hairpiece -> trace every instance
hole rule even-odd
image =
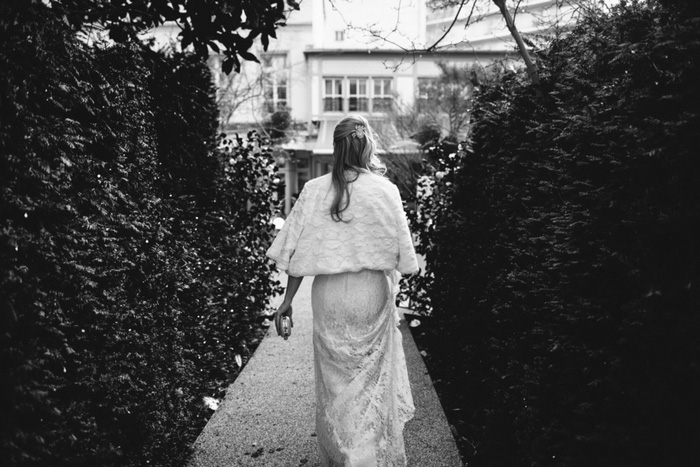
[[[365,132],[366,130],[364,125],[357,124],[351,135],[355,137],[356,138],[362,138],[365,136]]]

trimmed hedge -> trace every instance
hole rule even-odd
[[[258,319],[276,288],[264,251],[270,238],[271,187],[276,167],[268,150],[254,137],[232,141],[224,150],[217,149],[217,112],[207,63],[187,55],[164,56],[135,45],[88,48],[42,3],[17,8],[2,7],[0,66],[0,179],[2,183],[0,241],[3,375],[2,379],[3,465],[80,466],[181,465],[210,413],[202,401],[203,396],[218,397],[238,373],[237,354],[245,362],[262,334]]]
[[[428,266],[428,275],[419,284],[415,302],[432,305],[434,319],[449,325],[435,354],[452,356],[434,378],[458,380],[462,385],[446,404],[461,407],[462,416],[450,414],[462,435],[461,448],[470,466],[690,466],[700,461],[700,296],[700,160],[697,149],[700,145],[700,18],[652,2],[622,4],[613,14],[584,20],[570,35],[556,41],[539,56],[545,99],[538,99],[523,73],[509,74],[479,91],[475,104],[471,140],[467,150],[435,149],[436,173],[421,182],[432,193],[419,199],[419,211],[412,216]]]

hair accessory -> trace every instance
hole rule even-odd
[[[352,134],[355,138],[362,138],[365,136],[365,132],[366,130],[364,125],[358,125],[360,124],[356,125],[354,130]]]

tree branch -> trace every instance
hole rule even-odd
[[[515,39],[520,54],[524,61],[531,81],[535,87],[538,97],[543,97],[539,75],[536,64],[533,62],[521,36],[505,4],[505,0],[493,0],[499,9],[513,38]]]
[[[445,30],[444,34],[432,45],[430,47],[426,48],[426,52],[430,52],[434,50],[437,46],[447,35],[451,30],[456,23],[459,17],[459,15],[463,7],[467,0],[461,0],[461,2],[457,12],[454,17],[452,22],[449,27]],[[477,0],[474,0],[474,5],[475,5]]]

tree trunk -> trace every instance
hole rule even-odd
[[[538,97],[542,97],[543,95],[538,70],[536,65],[532,60],[528,51],[525,46],[523,39],[516,27],[513,19],[505,4],[505,0],[493,0],[499,9],[513,38],[514,38],[517,44],[519,52],[525,62],[528,74],[536,90]]]

